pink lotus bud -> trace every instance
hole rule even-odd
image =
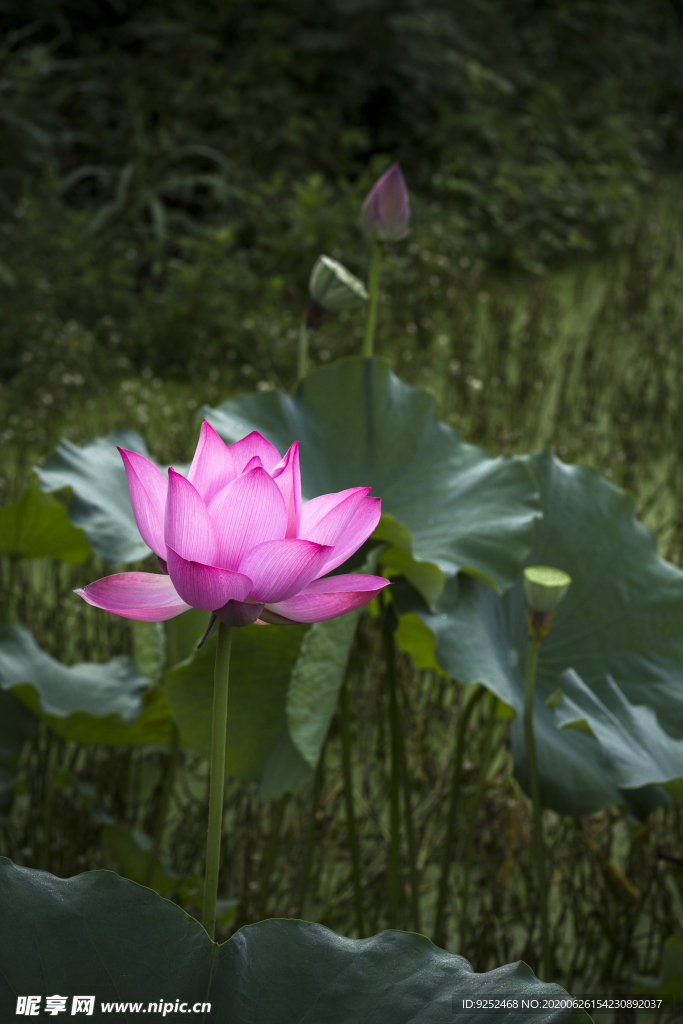
[[[158,557],[161,574],[134,572],[109,576],[76,591],[90,604],[126,618],[144,621],[162,621],[180,614],[189,607],[207,610],[230,626],[246,626],[259,619],[274,622],[312,622],[330,619],[366,604],[389,582],[385,578],[356,574],[326,576],[349,558],[373,532],[380,518],[380,499],[369,496],[370,487],[355,487],[302,502],[297,442],[284,457],[257,431],[228,447],[205,420],[187,478],[170,468],[167,477],[154,463],[138,453],[119,449],[126,468],[132,509],[142,538]]]
[[[398,163],[394,163],[375,184],[366,198],[362,210],[362,221],[370,236],[377,241],[396,241],[405,237],[409,234],[410,207],[407,187]]]

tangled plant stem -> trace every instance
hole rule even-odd
[[[449,886],[449,879],[453,853],[457,815],[460,800],[466,731],[472,714],[478,702],[484,695],[486,690],[480,683],[465,697],[458,719],[455,746],[453,757],[453,768],[447,821],[446,836],[444,843],[433,940],[437,945],[446,946],[446,911]]]

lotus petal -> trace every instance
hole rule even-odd
[[[323,621],[353,610],[367,603],[390,583],[386,579],[374,576],[355,574],[345,574],[314,581],[294,597],[268,605],[260,615],[264,619],[269,610],[286,620],[297,622],[310,622]]]
[[[368,495],[371,487],[354,487],[342,491],[325,494],[311,499],[303,504],[301,510],[301,522],[299,535],[307,539],[313,539],[313,528],[331,511],[341,504],[349,497],[353,495]]]
[[[185,559],[173,549],[168,547],[168,570],[174,586],[183,599],[192,607],[202,610],[215,611],[231,600],[243,601],[249,594],[252,586],[251,578],[230,570]]]
[[[201,496],[206,504],[225,486],[238,475],[230,449],[205,419],[201,427],[199,439],[195,453],[187,478]]]
[[[169,576],[140,572],[129,572],[116,574],[103,578],[75,591],[88,603],[93,606],[129,619],[152,622],[164,621],[180,614],[191,606],[184,602],[175,589]]]
[[[345,562],[367,539],[377,526],[381,513],[381,499],[368,496],[369,488],[358,488],[335,506],[307,530],[306,538],[322,544],[332,545],[333,549],[320,573],[328,572]]]
[[[282,460],[279,451],[256,430],[228,447],[237,473],[242,473],[250,460],[256,455],[260,458],[265,469],[270,473],[278,464]]]
[[[214,498],[209,507],[209,514],[215,527],[219,545],[217,563],[223,567],[237,570],[246,552],[259,544],[272,540],[284,540],[287,526],[287,512],[283,498],[276,484],[264,469],[255,468],[233,480]]]
[[[157,466],[145,457],[135,452],[118,447],[125,468],[132,507],[138,529],[144,541],[152,551],[162,558],[166,557],[166,546],[164,538],[164,521],[168,487],[168,480]],[[221,441],[222,446],[227,450],[227,446]]]
[[[173,470],[169,468],[169,487],[165,521],[165,543],[184,559],[208,565],[216,565],[218,561],[218,541],[211,517],[203,500],[199,493],[187,479]]]
[[[249,577],[254,582],[249,596],[252,600],[270,603],[281,601],[298,593],[320,574],[331,550],[329,547],[305,540],[295,539],[287,539],[265,542],[247,552],[239,566],[239,572]]]
[[[298,444],[295,440],[285,456],[272,472],[271,477],[276,483],[283,496],[288,515],[286,537],[295,538],[299,536],[301,513],[301,482]]]

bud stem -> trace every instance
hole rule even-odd
[[[300,381],[305,377],[308,371],[308,329],[306,325],[305,316],[301,322],[299,334],[298,355],[298,369],[297,380]]]
[[[551,971],[548,912],[548,898],[545,874],[545,850],[542,826],[542,810],[533,718],[533,708],[537,669],[538,652],[542,638],[534,630],[528,641],[525,669],[524,712],[524,732],[527,755],[532,804],[533,848],[539,896],[541,927],[542,957],[542,980],[551,981]]]
[[[379,277],[382,254],[382,248],[380,242],[374,242],[368,286],[369,301],[362,355],[366,358],[372,358],[374,354],[374,340],[376,325],[378,297],[379,293]]]

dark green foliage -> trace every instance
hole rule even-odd
[[[0,19],[6,38],[0,84],[3,100],[0,134],[4,161],[0,197],[6,218],[0,248],[0,287],[7,312],[0,341],[4,373],[15,371],[22,344],[51,349],[55,332],[74,319],[93,334],[92,344],[114,344],[127,357],[165,371],[198,370],[227,347],[261,374],[292,361],[287,349],[265,353],[246,323],[288,310],[292,323],[298,317],[307,272],[321,250],[342,255],[362,274],[365,258],[356,221],[360,200],[378,170],[399,157],[416,200],[415,238],[425,222],[438,220],[448,238],[448,256],[539,269],[559,255],[583,252],[613,238],[652,170],[678,144],[680,94],[680,34],[675,11],[665,0],[585,1],[475,0],[460,4],[424,0],[216,2],[142,0],[120,6],[94,0],[3,4]]]
[[[106,872],[85,874],[65,881],[17,867],[4,859],[1,865],[4,931],[2,947],[3,979],[0,1000],[5,1016],[16,1009],[16,993],[30,990],[50,994],[57,988],[95,993],[99,1011],[102,1001],[138,1002],[124,1016],[130,1024],[148,1019],[141,1014],[157,1011],[161,991],[165,1014],[184,1000],[179,1012],[195,1012],[210,1021],[209,1011],[222,1021],[257,1020],[263,1024],[295,1024],[307,1018],[342,1024],[370,1018],[377,1024],[441,1024],[457,1013],[464,1024],[516,1024],[522,997],[535,1000],[545,1008],[535,1015],[539,1024],[590,1022],[585,1011],[562,1006],[567,994],[557,986],[539,982],[525,963],[511,964],[484,975],[475,974],[467,962],[434,946],[423,936],[392,932],[359,941],[341,937],[320,925],[300,921],[265,921],[244,931],[217,949],[199,924],[146,888]],[[502,1011],[476,1008],[461,1015],[461,1000],[509,998]]]

